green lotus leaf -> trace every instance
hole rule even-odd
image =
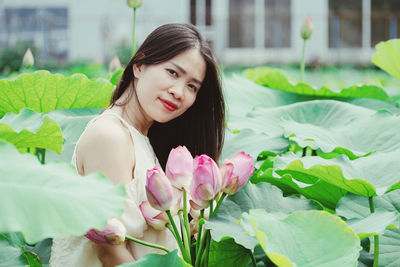
[[[83,108],[81,109],[64,109],[56,110],[46,113],[47,116],[57,122],[61,128],[64,139],[63,145],[63,149],[61,155],[54,153],[46,153],[46,159],[51,160],[61,160],[65,161],[70,162],[74,149],[79,138],[89,121],[101,112],[102,109],[98,108]]]
[[[216,242],[212,240],[209,253],[209,261],[208,266],[212,267],[225,266],[223,265],[229,266],[242,267],[247,267],[251,259],[251,250],[247,249],[240,245],[236,244],[232,238],[223,238],[220,242]]]
[[[306,198],[314,200],[321,204],[325,207],[329,209],[334,210],[338,202],[342,197],[346,195],[347,191],[341,188],[324,181],[315,177],[310,176],[306,174],[300,173],[296,173],[295,178],[290,174],[285,174],[280,176],[273,172],[273,168],[261,173],[256,177],[252,177],[252,181],[257,182],[267,182],[276,186],[281,189],[284,193],[286,195],[300,194],[306,197]]]
[[[249,112],[245,118],[238,116],[231,116],[227,123],[230,130],[241,130],[245,128],[251,129],[256,133],[262,133],[270,137],[283,136],[284,130],[281,123],[286,123],[292,121],[300,124],[311,125],[315,125],[321,128],[333,129],[336,128],[342,128],[354,119],[361,118],[375,114],[377,112],[370,109],[342,102],[331,100],[315,100],[272,108],[256,108],[251,112]]]
[[[250,79],[255,81],[256,83],[272,89],[276,89],[297,94],[324,97],[358,98],[356,97],[365,98],[370,98],[382,100],[387,100],[390,98],[383,89],[374,85],[354,85],[347,88],[344,88],[339,91],[335,91],[323,86],[321,88],[317,88],[305,82],[296,82],[289,79],[281,70],[262,67],[260,68],[252,69],[245,71],[245,75]]]
[[[264,210],[250,210],[250,218],[251,225],[255,232],[257,238],[265,252],[272,262],[278,266],[296,266],[300,267],[323,266],[357,266],[357,261],[360,249],[360,241],[358,237],[350,227],[338,217],[327,212],[323,211],[296,211],[287,216],[281,214],[269,213]]]
[[[340,200],[336,209],[336,214],[343,217],[347,219],[361,219],[365,218],[370,215],[370,211],[369,202],[368,198],[361,196],[353,194],[348,194]],[[377,196],[373,198],[374,205],[376,209],[384,210],[390,212],[400,213],[400,190],[395,190],[380,196]]]
[[[61,154],[62,149],[63,137],[60,127],[56,122],[43,114],[24,108],[20,112],[19,114],[7,113],[0,121],[0,139],[8,142],[14,144],[15,147],[21,151],[26,151],[26,148],[36,147],[51,150]]]
[[[378,43],[376,46],[376,51],[372,58],[372,62],[377,66],[392,75],[398,79],[400,79],[400,66],[399,62],[400,58],[400,39],[395,39],[387,41]]]
[[[135,262],[133,263],[127,263],[117,266],[122,267],[160,267],[170,266],[177,267],[186,267],[191,266],[182,260],[178,255],[178,250],[175,250],[171,252],[163,255],[155,254],[154,253],[145,255]]]
[[[275,90],[272,90],[259,85],[248,79],[242,76],[234,75],[231,77],[224,77],[223,82],[224,95],[226,106],[228,120],[230,115],[245,116],[247,112],[251,111],[256,107],[275,107],[294,103],[298,101],[297,95]]]
[[[27,263],[25,258],[23,255],[21,248],[12,246],[7,239],[3,238],[1,234],[0,235],[0,265],[3,266],[23,267],[27,266]]]
[[[257,133],[250,129],[244,129],[237,133],[233,133],[228,130],[225,131],[225,136],[223,149],[222,154],[220,158],[222,160],[233,157],[238,151],[243,151],[251,155],[255,161],[260,152],[266,150],[277,153],[281,153],[287,149],[289,145],[289,141],[281,136],[269,137],[262,133]]]
[[[41,113],[46,113],[50,111],[58,109],[77,108],[91,108],[106,107],[109,103],[114,86],[109,82],[103,79],[88,79],[85,75],[77,74],[67,77],[60,74],[52,74],[44,70],[31,73],[21,74],[14,80],[0,79],[0,117],[7,113],[17,113],[24,108],[28,108]]]
[[[385,233],[379,237],[379,262],[378,266],[385,267],[395,267],[400,266],[400,229],[390,229],[385,231]],[[371,251],[374,251],[373,242],[371,242]]]
[[[300,122],[289,120],[282,122],[281,125],[284,129],[284,135],[304,148],[308,146],[315,150],[319,149],[326,153],[334,151],[340,154],[346,154],[349,158],[354,159],[361,156],[365,156],[375,151],[386,152],[400,149],[400,117],[393,115],[386,111],[381,111],[372,115],[356,118],[344,125],[335,123],[335,121],[330,121],[332,125],[328,126],[324,123],[304,121],[306,122]]]
[[[0,209],[2,213],[2,220],[0,220],[0,232],[25,232],[27,243],[33,243],[48,237],[60,237],[72,235],[82,235],[91,228],[104,229],[108,218],[119,217],[125,208],[125,189],[123,185],[115,186],[103,174],[91,174],[84,177],[80,176],[71,165],[63,162],[50,162],[42,166],[33,155],[27,154],[22,155],[10,144],[0,142],[0,153],[1,157],[0,168],[1,177],[0,182]]]
[[[248,249],[253,249],[258,242],[254,237],[248,235],[245,230],[238,223],[243,212],[247,212],[251,209],[261,208],[270,211],[280,211],[288,214],[293,211],[299,210],[316,209],[321,209],[318,205],[308,200],[290,197],[284,198],[281,191],[274,186],[266,183],[262,183],[255,185],[248,183],[246,186],[233,195],[228,197],[223,201],[217,214],[209,220],[205,222],[205,227],[211,231],[211,235],[214,240],[218,242],[224,237],[230,237],[234,238],[235,243],[239,244]]]
[[[298,180],[297,175],[300,174],[322,180],[352,193],[368,197],[377,195],[381,195],[391,190],[393,185],[397,185],[400,181],[399,172],[400,174],[400,165],[396,163],[400,156],[400,150],[384,153],[375,153],[367,157],[359,158],[351,161],[347,157],[343,155],[333,159],[325,159],[314,156],[299,158],[292,153],[288,153],[275,161],[276,172],[280,175],[289,174]],[[304,184],[309,182],[302,181]]]

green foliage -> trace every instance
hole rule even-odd
[[[400,79],[400,67],[399,63],[400,55],[400,39],[393,39],[385,42],[381,42],[376,45],[376,51],[373,56],[372,61],[374,64],[398,79]]]
[[[153,254],[148,254],[140,258],[140,259],[133,263],[126,263],[118,266],[121,267],[134,267],[138,266],[149,267],[163,267],[167,266],[176,267],[186,267],[191,266],[185,262],[177,255],[178,251],[179,250],[175,250],[165,255]]]
[[[372,85],[354,85],[347,88],[343,88],[339,91],[334,91],[324,86],[320,88],[316,88],[309,84],[304,82],[296,82],[289,79],[282,71],[268,68],[256,68],[254,69],[247,69],[245,72],[246,77],[254,81],[258,84],[265,86],[272,89],[276,89],[297,94],[321,97],[339,98],[370,98],[382,100],[388,100],[389,98],[386,92],[380,87]]]
[[[79,74],[68,77],[58,74],[52,74],[46,71],[35,71],[37,72],[26,74],[21,74],[16,80],[0,79],[0,117],[9,112],[17,113],[24,108],[29,108],[37,112],[44,113],[57,109],[76,108],[95,108],[108,106],[113,89],[113,85],[107,81],[102,79],[89,80],[86,76]]]
[[[227,266],[246,267],[251,259],[251,250],[247,249],[240,245],[236,244],[232,238],[224,238],[219,242],[213,241],[211,244],[209,258],[209,263],[208,263],[210,267],[217,267],[226,265]]]
[[[0,223],[0,232],[14,232],[23,231],[26,235],[27,242],[34,243],[44,238],[51,237],[58,237],[72,235],[81,235],[91,228],[97,228],[101,229],[105,227],[107,219],[121,215],[125,207],[125,188],[121,185],[116,187],[105,176],[98,174],[87,175],[84,180],[69,164],[58,162],[52,162],[43,166],[30,154],[20,155],[11,144],[0,142],[0,154],[2,158],[0,165],[0,171],[2,175],[0,182],[0,209],[2,213],[2,219]]]
[[[251,210],[249,216],[247,223],[251,224],[256,236],[267,255],[277,266],[356,266],[360,248],[358,236],[338,217],[324,211],[297,211],[287,215],[279,213],[269,213],[264,210]]]
[[[13,144],[21,151],[25,152],[29,148],[36,148],[49,149],[61,154],[63,138],[60,126],[54,121],[47,116],[25,108],[21,110],[19,114],[7,113],[0,121],[0,140],[3,140]]]

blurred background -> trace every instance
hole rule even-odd
[[[213,47],[220,63],[226,68],[265,65],[298,65],[301,57],[302,41],[300,37],[300,28],[306,16],[310,14],[315,28],[307,46],[306,60],[307,66],[313,68],[335,66],[371,66],[371,60],[375,45],[379,42],[398,37],[400,33],[400,0],[208,0],[144,0],[142,6],[137,10],[136,41],[139,46],[147,35],[159,25],[171,22],[182,22],[195,24],[209,40]],[[133,13],[123,0],[0,0],[0,75],[4,76],[20,68],[22,56],[28,46],[32,49],[35,59],[35,67],[51,70],[62,68],[84,68],[102,69],[117,54],[124,65],[128,62],[131,55]]]

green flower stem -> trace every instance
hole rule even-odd
[[[188,237],[187,232],[187,225],[185,224],[184,213],[184,212],[180,210],[178,213],[180,221],[182,234],[184,241],[184,246],[187,256],[188,254],[191,260],[190,245],[190,240],[189,242],[190,234]]]
[[[187,193],[185,189],[183,189],[183,212],[185,225],[186,229],[186,233],[189,241],[190,241],[191,241],[191,237],[189,221],[188,216],[187,199]],[[190,247],[191,243],[189,242],[189,250],[190,252]]]
[[[219,208],[222,203],[222,202],[227,195],[226,193],[222,193],[222,194],[217,203],[217,205],[213,212],[214,213],[210,215],[210,218],[216,214],[219,209]]]
[[[135,55],[136,51],[135,34],[136,18],[136,8],[133,8],[133,25],[132,42],[132,58]]]
[[[201,237],[199,246],[198,253],[196,256],[195,266],[197,267],[201,263],[201,259],[204,252],[203,253],[203,248],[206,241],[206,237],[208,236],[209,230],[207,229],[202,237]]]
[[[251,257],[252,265],[254,267],[256,267],[257,263],[256,265],[256,260],[254,254],[250,249],[249,252]]]
[[[301,82],[304,82],[304,78],[305,62],[305,53],[306,39],[303,39],[303,43],[302,54],[300,70],[301,80]]]
[[[374,258],[373,267],[377,267],[378,266],[379,252],[379,237],[380,236],[376,235],[374,237]],[[373,202],[373,197],[369,197],[369,205],[371,214],[375,212],[374,201]]]
[[[42,148],[41,153],[41,164],[45,165],[43,164],[45,164],[45,159],[46,149]]]
[[[186,254],[186,251],[183,245],[183,243],[178,230],[171,214],[169,210],[166,211],[166,212],[168,216],[170,221],[173,228],[173,232],[176,234],[174,235],[176,239],[180,249],[183,257],[186,262],[190,263],[190,260],[189,255]]]
[[[210,200],[210,205],[209,210],[210,208],[209,213],[209,215],[211,216],[209,216],[210,218],[213,213],[213,200],[214,199]]]
[[[143,245],[154,248],[158,249],[163,250],[168,253],[170,253],[170,251],[166,248],[162,246],[155,244],[146,242],[139,239],[134,238],[130,236],[126,235],[126,239],[130,240]]]
[[[206,241],[206,246],[203,253],[202,253],[200,262],[200,266],[208,266],[208,258],[210,243],[210,237],[209,232],[206,232],[206,238],[205,243]]]
[[[198,226],[198,231],[196,245],[196,258],[199,253],[199,245],[202,235],[202,231],[203,227],[202,227],[204,223],[204,210],[203,208],[200,212],[200,216]]]

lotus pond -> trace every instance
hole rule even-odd
[[[371,62],[388,73],[341,71],[306,73],[305,82],[297,82],[298,73],[288,69],[284,72],[274,68],[259,67],[225,75],[223,83],[227,107],[226,135],[222,159],[229,158],[239,151],[244,151],[254,158],[255,172],[246,186],[223,201],[216,215],[205,222],[205,228],[210,230],[212,239],[207,266],[400,266],[400,100],[400,40],[392,40],[379,45]],[[0,79],[0,208],[2,216],[0,225],[0,266],[48,266],[52,238],[73,235],[82,235],[92,228],[103,229],[108,218],[120,216],[126,204],[124,186],[114,186],[102,174],[92,174],[83,179],[76,173],[70,162],[73,149],[86,124],[108,104],[110,96],[121,74],[121,69],[102,78],[88,78],[84,74],[65,75],[39,70]],[[124,266],[187,266],[175,251],[165,255],[149,254],[138,261]]]

